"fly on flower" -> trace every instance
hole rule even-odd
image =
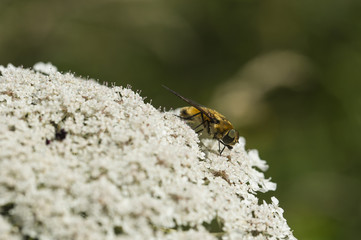
[[[239,139],[239,135],[238,131],[234,129],[233,125],[221,114],[214,110],[203,106],[191,100],[184,97],[178,93],[171,89],[163,85],[162,86],[192,106],[185,107],[181,108],[179,117],[184,120],[185,120],[188,125],[196,131],[196,133],[200,135],[200,137],[207,138],[217,139],[219,143],[219,150],[220,156],[225,148],[232,149]],[[221,149],[220,143],[224,147]]]

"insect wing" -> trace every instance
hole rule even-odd
[[[183,100],[197,109],[210,119],[211,122],[213,123],[217,122],[213,116],[207,111],[205,111],[203,107],[199,104],[190,99],[184,97],[178,93],[173,90],[169,88],[164,85],[162,85],[164,88],[171,92],[175,95],[182,99]]]

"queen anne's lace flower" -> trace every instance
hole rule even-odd
[[[257,151],[245,151],[245,141],[241,138],[231,152],[227,150],[219,157],[217,141],[207,140],[200,143],[195,132],[171,113],[161,113],[151,105],[144,103],[141,97],[128,88],[103,86],[92,80],[85,80],[68,73],[64,74],[57,72],[55,67],[39,64],[34,68],[39,72],[10,66],[0,68],[0,239],[111,239],[294,239],[276,199],[272,198],[270,203],[259,204],[255,193],[275,190],[276,186],[258,170],[267,170],[266,162],[260,159]]]

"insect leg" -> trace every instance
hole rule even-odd
[[[180,116],[178,115],[174,115],[176,116],[183,120],[187,120],[191,119],[196,116],[200,114],[202,114],[202,112],[199,112],[191,116],[185,117]],[[196,129],[203,124],[204,124],[204,120],[203,122],[194,128],[192,129],[194,130]],[[197,133],[203,130],[202,128],[201,130],[196,132]],[[202,118],[203,120],[203,117]]]
[[[219,151],[220,157],[221,155],[224,150],[226,146],[226,144],[225,146],[222,142],[223,146],[222,151],[220,146],[221,142],[220,140],[219,142]]]
[[[206,122],[210,122],[208,120],[203,118],[203,113],[201,113],[202,122],[200,124],[193,128],[194,130],[201,126],[201,125],[205,125]]]
[[[208,134],[210,134],[210,121],[204,120],[203,115],[203,113],[201,114],[202,122],[200,125],[205,124],[207,122],[208,123],[206,127],[205,125],[206,128],[207,126]]]
[[[186,117],[178,116],[180,118],[184,120],[188,120],[191,119],[196,116],[200,114],[202,114],[202,121],[203,119],[203,113],[201,112],[199,112],[191,116]]]
[[[201,129],[197,131],[196,130],[196,134],[198,134],[204,130],[202,129]]]
[[[204,119],[203,114],[202,112],[199,112],[193,115],[188,117],[184,117],[178,116],[179,117],[183,120],[188,120],[200,114],[201,114],[201,116],[202,122],[200,124],[193,128],[193,130],[194,130],[205,124],[205,123],[209,121],[206,119]],[[199,130],[196,132],[197,134],[202,131],[204,130],[202,129],[200,130]],[[209,124],[208,125],[209,127]]]
[[[211,135],[210,125],[210,121],[208,121],[207,130],[209,135],[210,133]]]

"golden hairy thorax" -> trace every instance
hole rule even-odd
[[[187,124],[203,138],[210,138],[217,139],[219,143],[219,152],[221,155],[225,147],[231,149],[237,143],[239,139],[239,135],[238,131],[234,129],[233,125],[221,114],[214,110],[203,106],[183,96],[171,89],[163,85],[163,87],[177,96],[192,106],[183,107],[180,112],[180,118],[186,121]],[[220,144],[224,146],[221,150]]]

